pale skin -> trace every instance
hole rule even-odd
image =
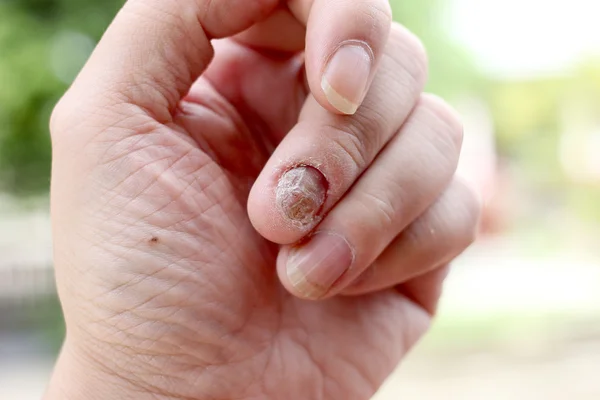
[[[51,122],[54,158],[52,176],[52,211],[57,282],[67,325],[67,336],[46,395],[45,400],[148,399],[345,399],[368,400],[430,325],[449,265],[474,239],[479,212],[478,200],[468,188],[453,177],[460,150],[462,130],[458,117],[442,100],[423,93],[427,63],[423,48],[414,36],[392,21],[388,3],[380,0],[128,0],[83,70],[57,107]]]

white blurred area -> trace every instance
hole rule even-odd
[[[378,395],[375,400],[419,399],[496,400],[600,400],[600,382],[597,377],[600,360],[600,253],[597,232],[587,231],[569,215],[548,211],[548,223],[557,229],[556,242],[535,237],[545,228],[532,227],[530,232],[504,230],[529,212],[543,212],[544,204],[527,204],[527,179],[524,186],[515,185],[521,178],[518,171],[505,170],[495,151],[495,124],[487,104],[475,95],[452,100],[462,115],[465,128],[465,142],[458,172],[481,196],[486,208],[481,239],[454,264],[454,270],[448,279],[437,322],[432,332],[400,368]],[[453,0],[443,14],[448,33],[468,51],[484,74],[497,81],[526,83],[547,80],[569,80],[582,63],[600,58],[600,0]],[[563,175],[572,182],[600,186],[600,92],[585,81],[579,86],[575,85],[562,102],[560,116],[560,140],[556,155]]]
[[[515,79],[535,78],[546,75],[566,74],[582,60],[594,56],[600,56],[600,33],[598,25],[598,17],[600,13],[600,2],[592,0],[448,0],[449,10],[445,17],[450,34],[469,50],[482,69],[494,76]]]
[[[580,225],[563,215],[547,215],[555,226],[565,227],[556,241],[539,240],[530,232],[501,233],[505,227],[538,207],[520,203],[519,192],[522,188],[509,185],[512,172],[503,170],[496,154],[494,123],[488,104],[475,94],[451,100],[464,118],[466,140],[458,174],[473,186],[486,206],[485,228],[480,241],[457,262],[447,284],[438,319],[432,333],[390,380],[375,400],[419,399],[454,400],[600,400],[600,381],[596,376],[600,362],[600,262],[599,239],[585,232],[575,233]],[[494,79],[521,82],[568,77],[584,60],[600,58],[600,0],[448,0],[443,22],[452,38],[468,50],[483,72]],[[600,94],[583,86],[565,100],[560,117],[562,128],[560,145],[556,155],[564,175],[573,181],[600,185]],[[0,296],[14,296],[33,288],[10,281],[15,275],[8,270],[16,265],[35,265],[43,269],[49,267],[51,258],[49,220],[47,214],[18,212],[0,197],[0,253]],[[3,348],[0,336],[0,399],[38,400],[51,367],[51,361],[33,355],[17,364]],[[69,44],[85,55],[92,46],[88,40],[75,34],[64,34],[57,39],[57,46]],[[71,79],[75,71],[62,70],[59,57],[51,60],[65,80]]]
[[[600,381],[597,377],[600,360],[600,239],[597,231],[587,231],[572,216],[548,211],[548,224],[557,230],[554,240],[539,239],[536,235],[545,231],[543,227],[513,231],[509,229],[530,213],[543,212],[544,204],[527,204],[527,180],[504,166],[496,155],[495,122],[486,102],[475,95],[451,100],[463,117],[465,132],[464,146],[458,173],[480,194],[485,207],[482,233],[478,242],[454,264],[454,269],[447,282],[437,322],[432,332],[378,394],[375,400],[419,399],[496,400],[600,400]],[[443,14],[448,34],[470,52],[482,72],[495,81],[521,83],[570,80],[583,62],[600,59],[600,0],[452,0]],[[574,85],[562,101],[560,116],[560,140],[556,154],[562,173],[569,181],[600,187],[600,91],[584,81]]]

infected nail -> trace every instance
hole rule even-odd
[[[293,169],[285,173],[280,179],[276,191],[276,202],[284,214],[292,221],[305,225],[309,224],[314,221],[316,217],[321,210],[326,198],[327,188],[327,181],[320,171],[312,167],[302,166]]]
[[[286,266],[288,278],[298,294],[307,299],[318,299],[327,294],[334,285],[352,266],[354,259],[354,254],[348,242],[342,237],[336,234],[327,232],[321,232],[313,236],[310,241],[301,247],[290,252]]]
[[[324,73],[321,84],[322,89],[330,104],[339,111],[344,114],[351,115],[355,113],[362,102],[366,94],[372,66],[372,54],[366,44],[360,44],[357,42],[344,45],[338,49],[329,62]]]

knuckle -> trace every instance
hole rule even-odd
[[[455,230],[453,231],[459,234],[461,245],[466,248],[476,240],[480,218],[482,211],[482,205],[479,197],[471,186],[459,180],[454,180],[453,185],[455,214],[457,218]]]
[[[330,126],[328,130],[331,131],[329,135],[333,144],[339,148],[342,153],[351,159],[356,168],[360,171],[364,170],[370,161],[369,153],[368,149],[369,145],[365,143],[364,135],[358,134],[352,129],[341,128],[334,126]]]
[[[420,87],[424,85],[427,79],[428,73],[428,58],[426,48],[420,39],[401,24],[393,22],[388,42],[388,54],[396,55],[397,61],[400,65],[409,75],[414,82]]]
[[[408,248],[417,249],[423,249],[428,247],[430,242],[434,239],[434,230],[426,225],[423,220],[419,219],[414,222],[406,229],[401,233],[402,241],[403,245]]]
[[[383,142],[388,140],[390,128],[389,123],[389,116],[386,116],[386,110],[375,105],[368,104],[364,104],[360,111],[349,119],[345,128],[351,136],[356,137],[364,153],[366,160],[370,162],[383,146]]]
[[[443,100],[436,96],[428,94],[421,95],[419,106],[423,112],[424,123],[428,125],[434,132],[437,146],[442,154],[452,157],[457,164],[463,141],[464,129],[458,113],[449,105]]]
[[[387,194],[379,192],[365,192],[365,200],[364,204],[367,209],[376,210],[376,215],[373,221],[377,221],[377,225],[379,229],[388,229],[396,224],[397,218],[397,208]]]
[[[387,0],[370,0],[370,1],[362,3],[362,7],[358,8],[359,12],[365,17],[360,19],[362,26],[369,29],[363,29],[364,40],[376,50],[384,48],[386,39],[389,33],[392,21],[392,12],[390,4]]]
[[[372,16],[375,21],[386,29],[389,29],[389,27],[392,22],[392,9],[389,1],[385,0],[374,0],[370,5],[369,9]]]
[[[437,247],[446,254],[457,255],[476,241],[481,211],[481,203],[473,189],[462,181],[454,180],[442,197],[420,218],[415,221],[403,234],[403,239],[413,247],[423,249],[430,249],[432,245]]]

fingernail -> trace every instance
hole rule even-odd
[[[304,166],[298,167],[286,172],[280,179],[276,191],[276,201],[283,213],[292,221],[304,225],[312,223],[320,211],[325,201],[327,192],[328,185],[326,180],[322,173],[313,167]]]
[[[289,280],[298,293],[305,298],[316,300],[327,294],[332,287],[350,268],[354,260],[354,254],[346,240],[342,237],[336,234],[328,232],[321,232],[313,236],[310,241],[301,247],[290,252],[286,267]]]
[[[366,44],[362,45],[357,43],[353,43],[344,45],[337,50],[330,60],[325,70],[322,80],[322,89],[330,104],[339,111],[344,114],[351,115],[355,113],[365,97],[366,93],[372,65],[372,54]]]

